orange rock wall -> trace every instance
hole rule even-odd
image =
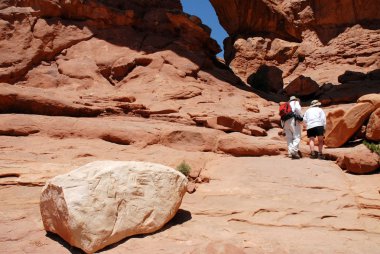
[[[225,60],[239,77],[246,81],[263,65],[275,66],[281,70],[285,86],[301,75],[312,78],[320,85],[331,83],[335,85],[339,84],[338,77],[347,70],[365,72],[380,68],[380,3],[376,0],[342,0],[338,1],[320,0],[295,1],[285,0],[270,1],[266,0],[235,0],[210,0],[216,11],[221,24],[230,36],[224,41],[225,51]],[[353,103],[358,97],[349,100]],[[376,88],[372,88],[372,92],[376,92]]]
[[[64,1],[43,0],[39,1],[29,0],[21,1],[3,1],[0,5],[0,82],[13,83],[25,80],[25,75],[33,68],[39,66],[44,62],[54,62],[55,58],[65,50],[81,42],[96,37],[105,40],[111,40],[115,45],[126,46],[135,51],[151,52],[160,51],[166,48],[176,48],[185,52],[194,52],[193,55],[202,58],[201,63],[207,58],[214,57],[220,50],[219,46],[210,36],[210,29],[204,25],[198,18],[190,16],[182,12],[180,1],[173,0],[169,1],[97,1],[93,0],[83,1],[78,0]],[[128,29],[128,31],[118,30],[119,29]]]

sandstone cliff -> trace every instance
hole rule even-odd
[[[243,104],[247,96],[259,97],[253,94],[247,95],[242,93],[243,90],[234,88],[241,86],[241,81],[223,64],[218,61],[215,56],[220,50],[216,42],[210,38],[210,29],[202,23],[199,18],[183,13],[180,1],[78,1],[56,1],[48,0],[38,1],[1,1],[0,10],[1,23],[0,58],[0,82],[12,84],[12,89],[4,83],[2,91],[13,90],[14,96],[3,95],[1,112],[9,112],[80,116],[107,114],[130,114],[142,116],[176,114],[172,119],[193,124],[200,123],[195,117],[211,114],[227,114],[221,101],[222,96],[227,101],[231,99],[230,93],[238,93]],[[95,108],[96,114],[68,113],[55,104],[62,104],[62,98],[65,105],[73,103],[80,107]],[[212,106],[203,113],[205,107],[193,106],[198,104]],[[267,102],[257,99],[258,106]],[[17,87],[29,87],[21,90]],[[205,104],[201,101],[211,101]],[[50,102],[46,103],[47,96]],[[48,110],[45,105],[50,105]]]
[[[39,208],[39,202],[42,186],[53,177],[97,160],[138,161],[159,163],[174,168],[185,160],[191,167],[189,189],[176,216],[161,229],[152,234],[128,238],[103,249],[104,253],[267,253],[376,253],[379,245],[379,156],[362,145],[356,146],[358,136],[375,142],[379,140],[379,94],[371,95],[351,104],[332,105],[324,108],[330,119],[329,137],[333,148],[324,149],[327,160],[310,160],[305,132],[301,144],[302,160],[292,160],[286,157],[286,142],[280,124],[277,103],[263,98],[286,99],[287,93],[302,92],[305,101],[317,95],[325,103],[355,102],[360,93],[378,92],[378,35],[376,1],[212,1],[230,37],[226,42],[226,57],[231,69],[214,57],[221,49],[210,37],[210,30],[199,18],[183,13],[180,0],[0,0],[0,197],[0,253],[75,253],[80,252],[57,236],[45,231]],[[270,85],[270,89],[254,92],[245,83],[248,77],[252,86],[258,79]],[[353,14],[345,9],[353,3],[367,5],[363,12]],[[88,218],[89,224],[104,233],[105,223]],[[345,15],[327,17],[335,7]],[[103,207],[102,199],[96,199],[96,207]],[[341,146],[343,139],[355,148]]]
[[[172,49],[182,56],[188,50],[197,54],[200,59],[192,59],[202,66],[206,60],[206,56],[212,56],[220,50],[216,42],[209,38],[210,29],[202,25],[200,20],[181,12],[182,7],[178,1],[169,1],[148,3],[140,1],[128,1],[127,3],[111,1],[51,1],[47,0],[37,1],[26,1],[2,1],[0,14],[2,19],[1,28],[2,49],[0,82],[9,82],[13,83],[24,80],[28,80],[28,74],[32,69],[36,69],[40,66],[53,65],[59,57],[65,54],[66,50],[82,42],[91,42],[93,38],[106,41],[110,44],[122,46],[132,51],[139,51],[141,55],[150,54],[167,49]],[[95,62],[98,67],[98,72],[102,74],[100,78],[111,79],[112,66],[106,65],[113,63],[121,57],[116,58],[114,53],[107,58],[108,62]],[[123,76],[119,73],[116,78],[120,80]],[[57,68],[51,67],[51,74]]]
[[[379,77],[373,78],[366,77],[365,73],[380,69],[380,3],[376,0],[363,1],[359,0],[325,1],[308,0],[304,1],[277,0],[273,1],[261,0],[247,1],[243,0],[233,1],[229,0],[225,1],[211,0],[221,23],[230,36],[224,41],[226,61],[238,76],[258,89],[271,90],[266,87],[272,84],[261,84],[255,79],[255,75],[267,75],[260,72],[260,67],[268,65],[278,69],[284,81],[284,85],[292,87],[284,93],[305,96],[299,87],[294,88],[292,82],[302,75],[308,77],[317,82],[321,89],[312,91],[305,95],[318,97],[327,103],[348,102],[354,101],[361,95],[371,92],[379,92]],[[337,80],[347,71],[359,72],[353,78]],[[346,93],[353,90],[351,97],[342,98],[339,94]],[[343,83],[346,88],[335,86]],[[354,85],[362,88],[355,90]],[[280,88],[274,92],[282,92]]]

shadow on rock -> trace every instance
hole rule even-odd
[[[348,175],[349,174],[357,176],[365,176],[372,175],[376,175],[380,174],[380,168],[376,169],[375,171],[373,171],[366,173],[357,173],[353,172],[345,171]],[[380,191],[379,189],[379,193],[380,195]]]
[[[100,253],[104,251],[112,249],[128,241],[129,239],[134,238],[144,238],[147,236],[162,232],[168,229],[177,225],[180,225],[192,219],[191,213],[187,210],[179,209],[174,217],[159,230],[155,232],[148,234],[144,234],[128,237],[116,243],[109,245],[96,253]],[[72,246],[68,243],[62,238],[58,235],[47,231],[46,236],[47,237],[56,242],[60,244],[73,254],[84,254],[85,252],[80,249],[76,247]]]

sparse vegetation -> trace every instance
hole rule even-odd
[[[376,154],[380,155],[380,144],[378,143],[372,143],[368,141],[363,141],[363,144],[369,149],[373,152],[378,153]]]
[[[190,173],[191,169],[191,166],[190,165],[185,162],[187,161],[182,161],[176,168],[177,170],[187,177]]]

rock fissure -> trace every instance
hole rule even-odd
[[[1,174],[0,172],[0,179],[3,178],[16,178],[20,177],[20,174],[16,173],[7,173]]]
[[[295,187],[300,188],[305,188],[312,189],[321,190],[336,191],[340,191],[342,190],[331,188],[332,187],[322,186],[307,186],[299,185],[295,185]]]
[[[226,217],[232,215],[245,213],[242,211],[209,211],[197,211],[199,212],[194,212],[194,215],[198,215],[214,217]]]
[[[351,232],[360,232],[375,233],[373,232],[369,232],[363,229],[357,228],[346,228],[342,227],[342,228],[331,226],[310,225],[305,224],[299,225],[279,224],[272,224],[266,223],[254,222],[244,219],[234,218],[232,218],[227,221],[229,222],[236,222],[247,223],[251,225],[254,225],[267,227],[282,228],[280,227],[291,228],[295,228],[299,229],[308,228],[315,228],[324,229],[328,231],[335,231],[340,232],[344,231]]]

